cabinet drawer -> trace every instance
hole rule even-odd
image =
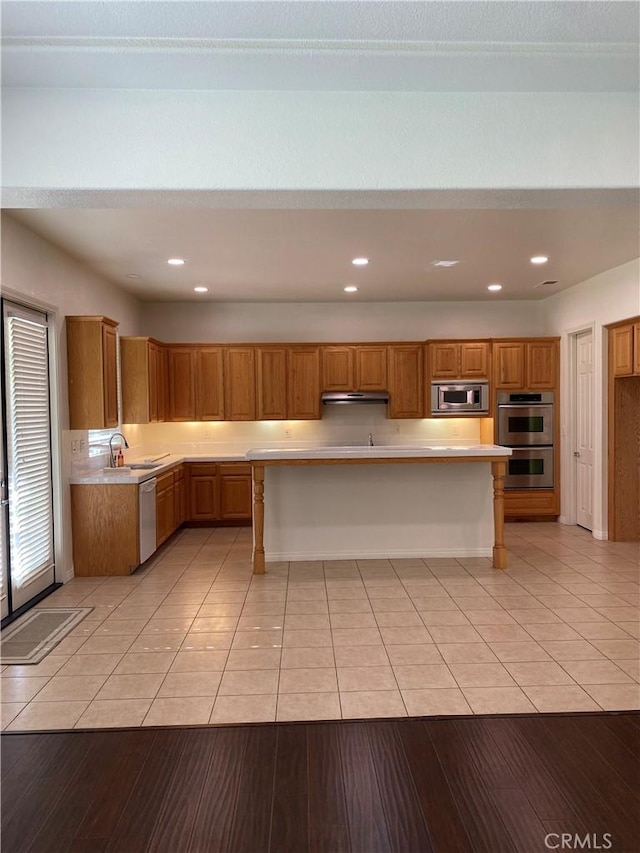
[[[161,492],[173,486],[174,480],[174,469],[165,472],[157,477],[156,489],[156,493]]]
[[[235,462],[231,462],[227,463],[221,463],[219,473],[223,476],[231,475],[236,476],[244,475],[249,476],[251,475],[251,465],[247,463]]]
[[[218,473],[218,467],[217,463],[188,463],[188,471],[190,477],[207,476],[207,477],[216,476]]]
[[[559,511],[556,490],[505,490],[505,517],[523,517],[545,515],[557,515]]]

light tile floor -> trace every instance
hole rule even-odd
[[[419,715],[640,709],[638,591],[640,548],[637,543],[598,542],[582,529],[548,523],[508,525],[509,569],[503,573],[492,568],[488,559],[371,560],[269,564],[265,576],[252,576],[250,529],[188,529],[177,534],[142,571],[125,578],[74,579],[40,605],[91,605],[94,611],[37,666],[6,666],[2,672],[2,727],[9,730],[203,724]]]

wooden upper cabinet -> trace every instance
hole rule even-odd
[[[169,386],[168,363],[168,351],[166,346],[162,344],[157,344],[157,366],[158,370],[157,385],[157,411],[158,421],[162,421],[169,420]]]
[[[253,421],[256,417],[255,357],[255,347],[237,347],[229,346],[224,349],[224,407],[226,420]]]
[[[146,337],[121,337],[120,342],[122,403],[122,422],[127,423],[151,423],[165,420],[166,382],[167,384],[165,351],[163,345]]]
[[[103,358],[103,390],[106,427],[115,427],[119,424],[117,390],[117,338],[115,325],[103,323],[102,328]]]
[[[388,371],[390,400],[388,406],[387,417],[392,418],[423,418],[423,347],[419,345],[389,345],[388,350]]]
[[[432,379],[489,379],[489,341],[483,341],[439,342],[429,342],[429,358],[431,375]]]
[[[488,341],[484,341],[472,342],[469,341],[460,343],[460,378],[465,379],[489,379],[490,351],[490,346]]]
[[[634,374],[640,374],[640,322],[636,322],[634,325]]]
[[[320,396],[321,392],[320,369],[320,348],[311,346],[291,346],[288,353],[289,363],[287,392],[288,396],[287,406],[289,419],[320,419]]]
[[[157,422],[164,419],[164,415],[160,417],[159,396],[160,374],[161,368],[159,352],[160,348],[156,343],[150,341],[147,346],[148,358],[148,387],[147,391],[148,403],[148,414],[150,422]],[[121,345],[121,360],[122,382],[123,410],[124,412],[124,369],[122,365],[122,343]],[[126,419],[123,413],[123,420],[127,423]]]
[[[437,379],[453,379],[458,378],[459,368],[459,344],[451,342],[433,342],[429,344],[429,358],[432,378]]]
[[[632,375],[634,372],[634,323],[614,328],[610,330],[611,340],[611,348],[612,368],[613,376],[621,376]]]
[[[525,346],[523,342],[494,342],[493,347],[494,379],[494,386],[498,389],[513,389],[517,390],[525,388]]]
[[[195,369],[196,381],[196,420],[202,421],[219,420],[224,420],[223,367],[223,351],[221,347],[199,347],[196,351]]]
[[[322,350],[322,390],[327,391],[347,391],[354,390],[354,348],[350,346],[324,346]]]
[[[383,391],[388,389],[388,354],[386,346],[374,345],[370,346],[355,346],[355,378],[354,389],[361,391]]]
[[[275,420],[287,418],[287,374],[288,352],[286,347],[256,348],[256,373],[257,419],[262,420]]]
[[[554,390],[558,384],[558,342],[555,338],[546,340],[512,341],[496,341],[493,345],[494,385],[496,389],[521,390]]]
[[[171,345],[167,347],[169,390],[169,421],[196,421],[196,391],[195,387],[196,361],[196,353],[193,347],[183,347]]]
[[[552,390],[556,388],[558,383],[558,342],[553,341],[532,341],[526,343],[527,379],[527,387],[531,389],[543,389]]]
[[[68,367],[69,429],[104,429],[118,426],[117,391],[117,352],[116,321],[100,316],[67,316],[66,323]]]

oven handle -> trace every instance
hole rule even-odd
[[[525,408],[540,407],[553,407],[554,403],[528,403],[518,404],[514,403],[506,404],[498,403],[497,405],[498,409],[515,408],[521,409]]]

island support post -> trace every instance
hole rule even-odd
[[[493,567],[497,569],[507,569],[507,554],[504,542],[504,481],[506,470],[506,461],[493,461],[492,466],[493,484],[494,526]]]
[[[265,574],[264,525],[264,466],[252,464],[253,482],[253,526],[254,536],[253,569],[253,574]]]

